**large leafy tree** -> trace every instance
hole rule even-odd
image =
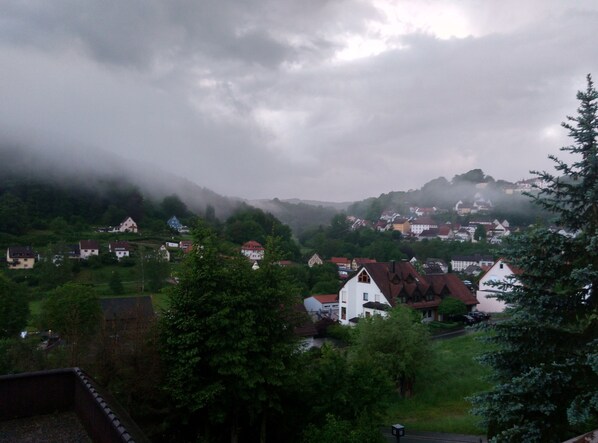
[[[554,214],[556,223],[567,231],[569,235],[538,227],[510,241],[503,254],[508,261],[523,271],[518,277],[519,282],[511,282],[502,286],[504,292],[498,297],[514,307],[511,319],[497,325],[490,339],[495,345],[495,350],[485,355],[482,359],[493,367],[497,383],[493,390],[474,399],[475,411],[483,417],[489,426],[489,433],[496,442],[558,442],[597,425],[598,397],[598,94],[589,75],[586,90],[577,94],[580,104],[576,117],[568,117],[564,125],[574,143],[560,149],[573,156],[570,164],[553,156],[558,175],[542,172],[535,173],[546,183],[533,198],[538,204]]]
[[[12,282],[2,274],[0,274],[0,339],[14,337],[25,327],[29,313],[28,302],[28,297],[24,289]]]
[[[99,326],[101,313],[98,296],[90,286],[73,283],[67,283],[51,291],[43,302],[39,322],[42,329],[50,329],[59,333],[61,337],[65,339],[69,352],[70,364],[75,365],[79,363],[82,350],[88,347],[91,339],[95,334]]]
[[[196,248],[188,255],[179,283],[172,291],[170,308],[163,318],[162,333],[167,381],[166,388],[176,407],[176,416],[184,425],[177,428],[187,433],[176,438],[203,438],[207,441],[224,441],[227,434],[232,442],[238,441],[241,428],[253,435],[265,436],[269,416],[280,408],[279,392],[283,383],[288,362],[293,356],[297,347],[293,334],[293,306],[296,302],[279,266],[275,264],[275,245],[268,243],[266,256],[258,271],[251,270],[251,263],[243,256],[222,253],[217,237],[211,230],[202,226],[195,231]]]
[[[418,373],[426,364],[429,358],[429,334],[425,325],[421,323],[421,316],[410,308],[399,305],[392,309],[387,317],[377,316],[361,319],[356,328],[355,353],[357,360],[376,361],[388,374],[395,384],[397,391],[404,395],[411,394],[413,384]]]

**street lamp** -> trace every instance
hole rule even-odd
[[[395,424],[391,426],[391,431],[392,435],[396,437],[396,439],[397,443],[401,442],[400,441],[400,438],[405,435],[405,428],[403,425],[399,424]]]

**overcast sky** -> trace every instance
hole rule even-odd
[[[356,200],[390,191],[417,188],[437,176],[451,177],[477,167],[493,176],[513,181],[529,177],[528,170],[553,168],[547,157],[569,141],[559,123],[577,110],[576,91],[585,88],[585,76],[590,72],[598,79],[598,2],[567,0],[413,0],[201,0],[0,0],[0,136],[12,140],[114,152],[127,160],[142,159],[226,195],[248,198],[300,198],[337,201]]]

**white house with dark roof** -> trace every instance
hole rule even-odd
[[[476,265],[482,268],[493,265],[494,261],[492,257],[478,254],[468,256],[454,256],[451,260],[451,267],[454,272],[461,272],[471,265]]]
[[[438,229],[438,223],[428,217],[420,217],[420,218],[412,220],[410,224],[411,233],[415,235],[419,235],[423,232],[432,229]]]
[[[6,257],[7,264],[9,269],[32,269],[35,264],[35,254],[33,250],[30,246],[13,246],[7,248]]]
[[[118,260],[120,260],[125,257],[129,257],[131,249],[128,242],[119,241],[109,242],[109,251],[115,255]]]
[[[99,242],[94,240],[79,240],[79,254],[80,258],[86,260],[90,257],[99,255]]]
[[[501,257],[481,278],[479,282],[479,288],[476,295],[479,301],[478,310],[485,312],[502,312],[507,306],[505,302],[496,299],[496,295],[501,292],[501,289],[494,285],[504,283],[515,283],[514,279],[517,275],[521,274],[521,270],[510,265]]]
[[[344,325],[355,324],[361,318],[376,315],[386,315],[386,311],[399,304],[404,304],[420,312],[424,321],[439,320],[438,307],[443,299],[450,296],[463,301],[470,311],[478,304],[476,298],[457,276],[453,274],[446,274],[421,276],[411,263],[405,261],[397,262],[364,264],[353,276],[344,283],[339,292],[339,322]]]

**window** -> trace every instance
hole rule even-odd
[[[364,291],[363,296],[363,301],[368,301],[368,293],[365,293]]]
[[[363,283],[370,283],[371,280],[370,279],[369,275],[364,271],[360,273],[358,277],[358,282]]]
[[[368,311],[365,312],[365,317],[367,318],[371,317],[371,313]]]
[[[341,294],[341,301],[342,303],[346,303],[346,291],[342,291]]]
[[[341,309],[341,318],[342,320],[346,320],[346,309],[347,308],[343,307]]]
[[[504,264],[502,262],[501,262],[499,266],[501,270],[502,268],[503,270]]]

